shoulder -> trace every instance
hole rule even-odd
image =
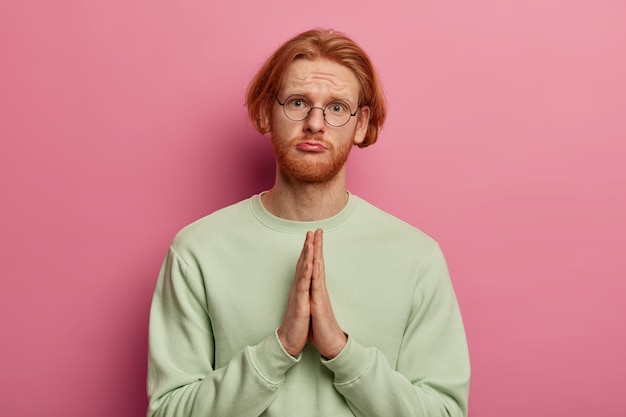
[[[246,220],[252,217],[250,210],[250,203],[251,197],[215,211],[183,227],[175,236],[171,245],[177,250],[181,250],[187,248],[205,244],[210,241],[216,239],[226,231],[231,230],[236,227],[245,227]]]
[[[368,230],[372,233],[387,236],[394,241],[416,244],[425,248],[432,248],[439,245],[434,239],[423,231],[390,213],[386,212],[363,199],[355,196],[358,200],[357,220],[364,229]]]

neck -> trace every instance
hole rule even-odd
[[[265,208],[275,216],[289,220],[300,221],[316,221],[325,219],[333,216],[340,212],[346,205],[348,200],[348,194],[345,188],[345,173],[343,169],[334,178],[328,181],[311,183],[298,181],[288,177],[277,171],[276,181],[272,189],[263,195],[262,201]]]

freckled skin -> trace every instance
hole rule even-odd
[[[321,109],[314,109],[306,120],[295,122],[287,119],[280,105],[275,104],[273,110],[271,137],[280,174],[290,179],[309,183],[330,181],[343,171],[352,146],[363,141],[362,135],[357,135],[358,120],[354,116],[345,126],[333,127],[325,123]],[[349,104],[353,112],[358,108],[359,86],[356,76],[349,68],[327,60],[318,60],[312,61],[301,59],[293,62],[287,69],[278,97],[281,101],[292,94],[301,94],[309,98],[313,106],[323,107],[332,100],[341,99]],[[326,152],[315,153],[298,150],[295,145],[305,141],[319,141],[327,148]]]

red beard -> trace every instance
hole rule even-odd
[[[317,137],[301,137],[293,139],[287,142],[281,142],[272,138],[272,142],[277,163],[280,169],[289,177],[296,180],[309,183],[318,183],[327,182],[333,179],[341,170],[345,164],[349,155],[352,145],[350,142],[337,148],[332,144],[325,141]],[[297,155],[296,144],[312,139],[321,143],[328,149],[330,159],[323,161],[314,162],[307,160],[301,155]]]

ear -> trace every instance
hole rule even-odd
[[[361,106],[358,111],[357,118],[357,123],[356,127],[353,141],[355,145],[361,144],[365,139],[367,132],[369,124],[370,114],[370,110],[369,106]]]
[[[258,126],[261,133],[264,134],[271,132],[271,120],[268,114],[267,113],[268,110],[266,106],[264,106],[259,109],[258,119]]]

